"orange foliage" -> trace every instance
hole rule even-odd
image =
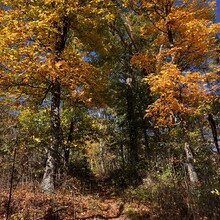
[[[146,51],[140,54],[135,55],[132,59],[132,63],[136,64],[146,71],[147,75],[145,79],[149,85],[152,93],[157,97],[156,101],[147,108],[146,112],[146,116],[151,117],[155,120],[157,126],[172,125],[175,119],[180,118],[182,114],[199,114],[205,111],[205,105],[213,101],[216,87],[212,83],[218,79],[217,73],[218,68],[211,64],[211,60],[217,56],[217,51],[219,47],[216,41],[216,34],[220,29],[220,23],[216,24],[212,22],[214,6],[215,1],[183,1],[179,2],[172,0],[162,0],[160,1],[152,0],[150,1],[141,1],[139,8],[142,14],[142,18],[152,21],[149,26],[146,25],[141,29],[143,37],[149,31],[156,36],[150,48]]]

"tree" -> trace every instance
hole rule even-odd
[[[219,24],[214,24],[212,20],[215,1],[179,1],[169,0],[153,1],[143,1],[136,7],[140,12],[142,17],[146,17],[151,21],[151,25],[142,28],[142,35],[154,34],[155,38],[150,49],[133,57],[133,63],[138,64],[141,68],[145,69],[148,74],[145,78],[155,99],[154,103],[149,106],[146,111],[146,117],[150,117],[156,126],[163,127],[175,126],[180,125],[183,131],[184,139],[184,147],[187,159],[186,163],[188,169],[190,180],[194,183],[198,181],[197,173],[196,173],[193,160],[193,155],[187,135],[190,128],[189,117],[200,117],[208,112],[208,105],[216,98],[215,93],[216,88],[214,84],[218,77],[216,74],[217,68],[213,65],[210,71],[206,68],[216,56],[216,41],[215,36],[219,29]]]
[[[144,118],[144,110],[149,102],[148,97],[142,95],[142,93],[146,93],[149,91],[146,86],[142,81],[143,75],[143,71],[132,66],[130,61],[133,55],[139,51],[142,51],[148,44],[148,39],[143,39],[139,34],[139,28],[141,25],[141,21],[133,6],[125,2],[127,1],[115,1],[118,8],[115,18],[115,22],[109,26],[115,41],[117,54],[113,54],[114,63],[111,74],[109,78],[109,82],[110,96],[108,104],[116,114],[116,117],[122,129],[126,132],[124,137],[127,137],[126,146],[128,154],[128,164],[134,169],[137,165],[140,157],[139,153],[144,145],[147,152],[149,149],[148,140],[146,131],[147,127],[146,121]]]
[[[20,102],[26,102],[31,104],[32,99],[40,104],[44,101],[46,97],[50,97],[50,120],[51,138],[50,145],[47,149],[47,161],[43,179],[41,185],[42,190],[50,192],[54,191],[54,179],[59,162],[59,150],[62,144],[60,121],[60,108],[62,93],[65,90],[69,97],[85,101],[88,96],[83,99],[84,89],[88,89],[95,80],[95,68],[86,61],[86,51],[85,49],[89,47],[91,42],[86,30],[90,25],[94,28],[91,34],[95,36],[95,30],[99,21],[104,15],[110,15],[102,20],[111,20],[111,2],[109,1],[103,5],[105,9],[100,8],[99,1],[65,1],[61,0],[57,1],[51,0],[29,1],[12,1],[4,0],[1,5],[1,13],[0,17],[1,25],[1,47],[0,51],[1,59],[1,79],[0,81],[1,87],[14,94],[13,98]],[[97,44],[100,49],[100,44]]]

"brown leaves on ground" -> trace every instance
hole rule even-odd
[[[45,216],[59,216],[59,219],[65,220],[80,219],[149,219],[150,215],[149,212],[149,208],[134,201],[129,202],[125,202],[123,198],[116,195],[101,195],[97,192],[90,195],[83,195],[75,188],[73,191],[60,189],[52,194],[41,193],[38,188],[33,186],[33,184],[22,184],[13,191],[12,200],[10,206],[10,219],[22,220],[35,219],[35,220],[46,219]],[[0,192],[0,219],[6,219],[9,192],[5,190]]]

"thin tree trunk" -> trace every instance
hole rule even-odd
[[[133,30],[128,17],[125,23],[122,18],[121,20],[123,26],[129,37],[130,41],[131,42],[127,42],[127,38],[125,41],[124,36],[120,30],[121,29],[116,27],[118,26],[112,26],[113,32],[117,34],[119,37],[121,41],[121,43],[125,50],[125,55],[128,57],[123,61],[125,61],[124,66],[127,71],[126,76],[126,82],[127,86],[126,90],[127,112],[128,129],[129,135],[128,157],[129,163],[133,168],[135,168],[139,158],[138,157],[138,136],[137,138],[138,131],[136,122],[135,111],[135,104],[133,90],[134,80],[133,71],[131,65],[131,59],[133,56],[133,47],[136,53],[137,52],[137,48],[133,37]]]
[[[12,127],[13,133],[14,133],[14,137],[13,137],[12,141],[15,141],[14,147],[13,160],[12,168],[11,172],[10,183],[9,198],[8,200],[7,209],[6,220],[8,220],[10,215],[11,204],[13,189],[14,176],[15,170],[16,157],[17,153],[17,143],[18,145],[17,140],[18,142],[17,137],[17,133],[14,127]]]
[[[144,138],[145,152],[145,156],[148,160],[149,162],[150,158],[150,149],[148,136],[147,132],[147,128],[146,127],[148,126],[144,126],[143,128]]]
[[[216,149],[219,155],[220,155],[220,151],[218,141],[217,127],[215,122],[213,118],[213,116],[214,115],[210,114],[209,113],[208,118],[211,128],[213,137]]]
[[[74,124],[74,120],[72,117],[69,129],[69,132],[67,140],[67,144],[64,149],[64,154],[65,164],[68,168],[69,163],[70,153],[70,146],[69,146],[71,143],[73,139]]]
[[[129,146],[129,159],[130,165],[134,166],[137,164],[138,160],[138,149],[137,134],[137,130],[135,117],[134,106],[133,93],[132,89],[129,84],[127,90],[127,116],[129,128],[129,137],[130,141]]]
[[[122,139],[120,142],[120,155],[122,162],[122,167],[125,167],[125,162],[124,149],[124,145]]]
[[[104,155],[105,151],[104,153],[105,149],[105,142],[104,138],[99,138],[99,154],[100,168],[102,173],[105,174],[106,166]]]
[[[136,103],[135,102],[135,95],[133,90],[134,90],[135,79],[133,75],[133,71],[131,66],[130,65],[130,60],[133,55],[132,49],[132,45],[134,44],[131,44],[127,46],[129,47],[128,54],[128,78],[126,79],[127,87],[127,97],[126,95],[127,101],[127,116],[129,128],[130,145],[129,148],[129,160],[130,164],[134,169],[136,166],[139,158],[138,155],[138,138],[137,136],[138,132],[136,119],[135,108]]]

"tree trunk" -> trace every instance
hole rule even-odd
[[[216,149],[219,155],[220,155],[220,151],[218,141],[217,127],[212,114],[210,114],[209,113],[208,118],[211,128],[213,137]]]
[[[65,161],[65,165],[68,169],[70,154],[70,146],[69,146],[71,143],[73,139],[74,124],[74,120],[72,117],[70,125],[69,132],[67,140],[67,144],[64,149],[64,157]]]
[[[194,161],[194,156],[192,151],[190,147],[190,140],[188,136],[188,132],[189,132],[187,128],[186,121],[182,118],[180,119],[181,123],[181,126],[183,130],[183,134],[185,138],[184,148],[186,155],[186,165],[188,172],[189,178],[191,183],[194,184],[198,182],[198,176],[195,168]]]
[[[61,96],[60,85],[60,84],[58,80],[57,78],[51,90],[52,97],[51,104],[51,145],[47,152],[47,158],[46,165],[43,177],[41,184],[41,187],[42,191],[47,192],[53,192],[54,188],[55,176],[59,162],[59,155],[58,151],[61,144],[60,131],[60,94]]]
[[[42,191],[49,192],[53,192],[54,188],[55,181],[55,177],[59,163],[59,152],[58,152],[61,145],[61,140],[60,117],[60,108],[61,90],[61,86],[60,81],[58,76],[54,81],[51,82],[52,86],[50,90],[51,96],[52,96],[51,101],[51,116],[50,114],[51,122],[51,145],[47,153],[47,160],[45,169],[43,177],[41,184],[41,187]],[[54,26],[57,28],[58,32],[56,38],[55,50],[56,60],[57,62],[61,57],[61,55],[66,45],[67,35],[69,27],[68,17],[64,17],[63,20],[63,25],[61,26],[59,25],[55,22]]]
[[[185,149],[186,157],[186,164],[188,172],[189,178],[191,182],[192,183],[194,184],[198,182],[198,178],[195,168],[194,163],[194,159],[193,154],[191,150],[188,142],[185,142],[184,151]]]
[[[134,166],[137,164],[138,160],[138,149],[137,134],[137,130],[135,116],[134,104],[133,93],[131,86],[132,85],[128,85],[127,88],[127,115],[129,130],[129,161],[130,165]]]

